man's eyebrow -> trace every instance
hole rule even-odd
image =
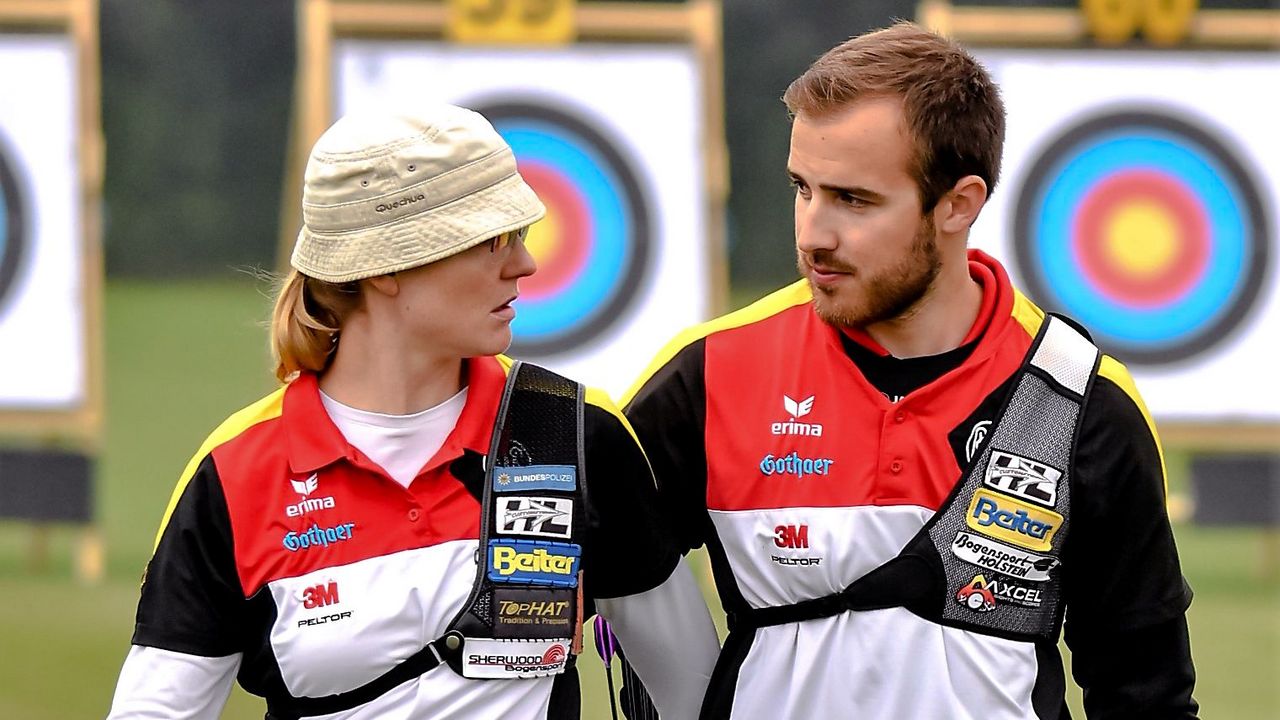
[[[865,187],[857,186],[846,187],[846,186],[827,184],[820,184],[816,187],[823,192],[838,194],[846,194],[861,198],[875,202],[881,202],[887,198],[883,194]],[[792,170],[788,169],[787,174],[790,180],[795,181],[804,179]]]

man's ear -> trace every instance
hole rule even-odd
[[[399,291],[399,285],[397,275],[394,273],[370,277],[365,281],[372,291],[388,297],[395,297]]]
[[[988,197],[988,189],[984,180],[976,175],[963,176],[939,201],[934,212],[935,227],[944,235],[964,234],[976,220]]]

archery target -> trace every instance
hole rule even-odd
[[[1192,357],[1228,337],[1257,301],[1268,259],[1269,222],[1262,208],[1258,186],[1235,155],[1201,126],[1161,111],[1121,111],[1102,114],[1075,124],[1050,141],[1035,160],[1018,191],[1014,220],[1019,270],[1035,298],[1083,322],[1102,345],[1132,363],[1166,363]]]
[[[652,240],[648,204],[631,164],[601,132],[566,110],[534,100],[479,103],[469,105],[488,118],[513,148],[522,175],[547,207],[547,215],[532,227],[526,242],[539,267],[537,273],[521,281],[521,299],[513,325],[513,354],[554,354],[601,335],[627,311],[646,272]]]
[[[1127,366],[1149,410],[1158,422],[1280,422],[1280,384],[1271,381],[1280,345],[1273,318],[1280,317],[1280,288],[1277,284],[1277,250],[1280,243],[1280,136],[1273,123],[1280,106],[1269,88],[1280,87],[1280,55],[1265,52],[1212,50],[1143,52],[1130,50],[985,48],[974,52],[1001,88],[1007,119],[1001,180],[972,229],[969,243],[1003,261],[1012,281],[1039,307],[1079,319],[1102,349]]]
[[[86,308],[90,300],[82,220],[84,210],[76,97],[75,45],[71,38],[57,35],[0,33],[0,110],[0,347],[10,350],[0,354],[0,410],[76,411],[88,400],[88,368],[93,361],[87,335]]]
[[[525,243],[539,265],[536,273],[520,280],[510,355],[537,363],[618,397],[660,349],[678,330],[704,321],[712,314],[714,275],[725,263],[711,217],[722,205],[709,190],[707,154],[719,135],[709,136],[702,111],[700,55],[690,47],[676,44],[595,42],[553,47],[495,47],[393,39],[343,38],[334,42],[334,112],[339,115],[361,108],[402,105],[406,100],[447,102],[473,108],[487,117],[513,148],[521,173],[547,206],[547,215],[532,227]]]
[[[0,137],[0,316],[4,313],[9,299],[12,294],[20,264],[26,252],[25,222],[22,198],[18,185],[18,177],[12,166],[11,156],[5,142]]]

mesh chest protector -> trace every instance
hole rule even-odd
[[[1101,354],[1086,337],[1061,318],[1047,316],[1019,371],[982,451],[963,473],[945,502],[898,555],[860,578],[839,593],[782,606],[738,609],[729,613],[730,630],[737,631],[833,616],[844,612],[903,607],[932,622],[983,634],[1023,641],[1054,641],[1063,619],[1061,553],[1069,535],[1072,464],[1083,408],[1097,374]]]
[[[544,677],[561,673],[573,664],[579,650],[582,609],[580,563],[587,518],[583,438],[583,387],[544,368],[516,361],[509,371],[486,459],[476,577],[470,595],[443,635],[377,678],[357,688],[325,697],[268,696],[268,720],[289,720],[346,711],[370,702],[392,689],[445,663],[463,677],[478,679],[512,679]]]

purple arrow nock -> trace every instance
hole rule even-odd
[[[594,622],[594,640],[597,651],[605,665],[610,665],[617,649],[616,639],[611,630],[609,623],[602,616],[596,615]]]

